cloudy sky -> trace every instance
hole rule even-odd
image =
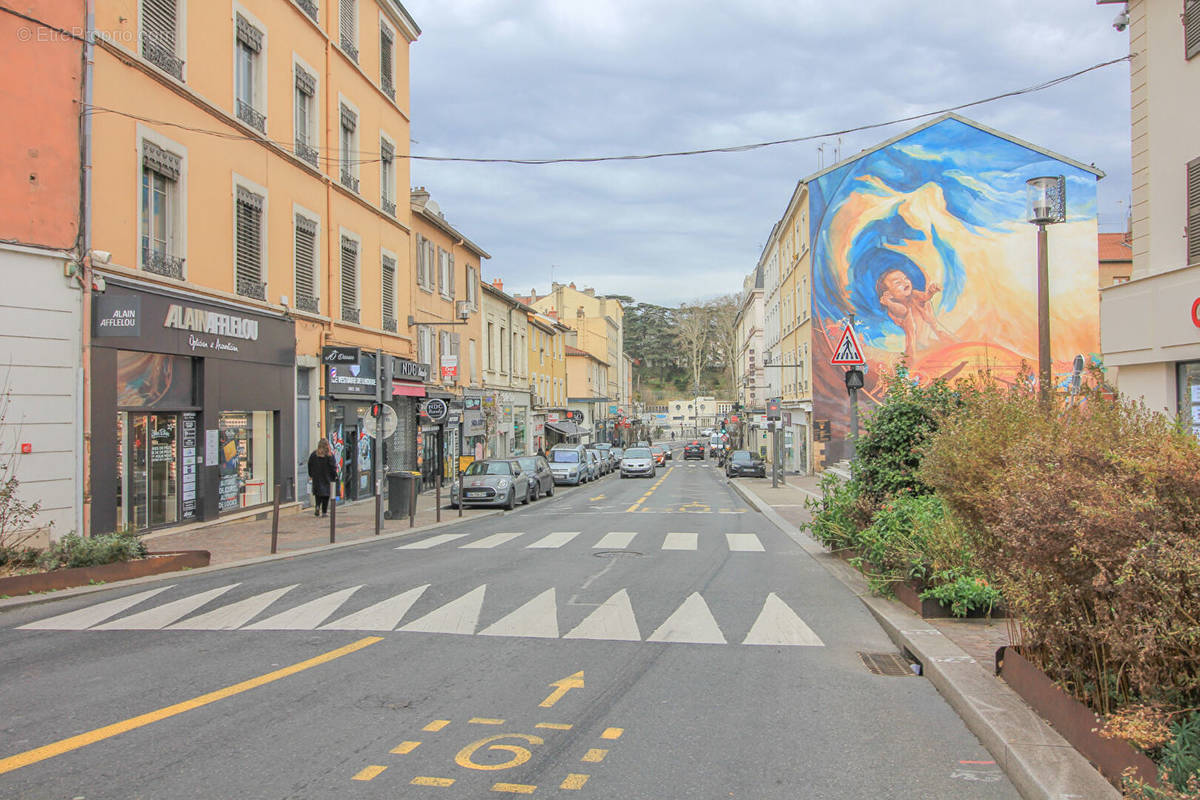
[[[1128,35],[1111,28],[1120,5],[1096,6],[1092,0],[920,0],[865,0],[843,3],[809,0],[403,0],[424,31],[411,50],[413,155],[525,159],[626,155],[732,146],[846,129],[937,110],[1041,83],[1128,53]],[[493,255],[482,267],[485,279],[502,278],[507,292],[548,291],[551,278],[668,306],[738,290],[800,179],[820,168],[820,140],[749,151],[663,159],[535,166],[413,161],[412,184],[427,186],[451,223]],[[1101,230],[1123,230],[1130,192],[1128,66],[1122,62],[1049,89],[964,110],[960,114],[1106,171],[1098,190]],[[921,123],[911,122],[842,136],[843,159]],[[837,136],[824,139],[824,166],[833,164]]]

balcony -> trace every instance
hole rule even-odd
[[[398,331],[398,322],[396,318],[384,315],[382,322],[383,330],[394,333]]]
[[[309,145],[305,142],[297,139],[295,143],[294,154],[314,167],[318,167],[319,152],[317,148]]]
[[[306,294],[298,293],[295,298],[295,305],[297,310],[309,313],[316,314],[320,313],[319,301],[316,297]]]
[[[145,271],[178,280],[184,280],[183,268],[185,260],[181,257],[173,256],[163,252],[152,251],[147,247],[143,247],[142,256],[142,266]]]
[[[238,98],[236,104],[237,115],[240,120],[259,131],[265,134],[265,126],[266,116],[258,111],[250,104]]]
[[[313,21],[319,23],[319,13],[317,4],[312,0],[296,0],[297,4],[308,14]]]
[[[341,311],[341,317],[343,321],[361,325],[360,320],[361,316],[359,308],[353,308],[343,307]]]
[[[143,32],[142,41],[142,56],[162,70],[179,80],[183,80],[182,73],[184,62],[177,57],[173,49],[158,42],[147,32]]]
[[[381,202],[381,206],[383,211],[390,216],[395,217],[397,212],[397,203],[384,197]]]
[[[265,301],[266,297],[265,289],[267,284],[256,279],[238,276],[237,281],[236,290],[239,295],[259,300]]]
[[[351,38],[348,34],[343,33],[340,40],[341,49],[356,63],[358,63],[359,53],[358,49]]]
[[[357,193],[359,190],[359,178],[355,177],[349,169],[345,167],[342,167],[340,177],[342,185],[351,190]]]

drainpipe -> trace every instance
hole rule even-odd
[[[80,124],[81,186],[79,231],[77,253],[80,266],[79,279],[82,283],[80,324],[81,328],[79,382],[77,389],[77,418],[80,422],[81,430],[77,436],[76,485],[80,500],[76,517],[76,529],[81,536],[89,536],[91,532],[91,398],[90,383],[92,280],[91,247],[92,243],[90,219],[92,182],[91,167],[92,133],[92,119],[89,111],[93,98],[94,74],[94,28],[95,0],[85,0],[86,18],[85,41],[82,48],[83,79],[81,89],[84,105],[80,109]]]
[[[321,346],[325,346],[328,336],[332,332],[333,306],[332,281],[335,249],[332,213],[332,188],[329,175],[323,175],[326,190],[325,223],[327,227],[327,257],[326,294],[328,305],[330,322],[322,323]],[[325,157],[323,161],[327,173],[331,163],[329,154],[331,138],[330,81],[332,39],[327,39],[324,56],[325,60],[324,76],[322,81],[323,99],[326,115]],[[329,401],[326,392],[321,391],[324,385],[324,367],[322,363],[318,384],[319,430],[320,438],[328,438]]]

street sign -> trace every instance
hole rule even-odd
[[[382,417],[382,439],[389,439],[395,432],[398,426],[398,416],[394,409],[389,405],[385,404],[379,404]],[[375,438],[379,432],[376,424],[367,424],[364,422],[361,427],[364,433],[373,438]]]
[[[851,325],[847,324],[831,359],[830,364],[835,365],[865,365],[865,359],[858,341]]]
[[[341,346],[325,346],[322,350],[322,360],[324,364],[340,365],[355,364],[359,364],[361,351],[359,347]]]

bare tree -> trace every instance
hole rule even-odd
[[[706,306],[691,306],[681,305],[677,314],[677,331],[679,342],[692,373],[694,389],[699,392],[701,372],[707,361],[711,336],[710,311]]]
[[[736,320],[740,304],[740,297],[736,294],[729,294],[710,301],[707,305],[711,327],[711,347],[713,360],[729,376],[729,384],[736,396],[736,389],[733,385],[735,376],[734,369],[738,351]]]

